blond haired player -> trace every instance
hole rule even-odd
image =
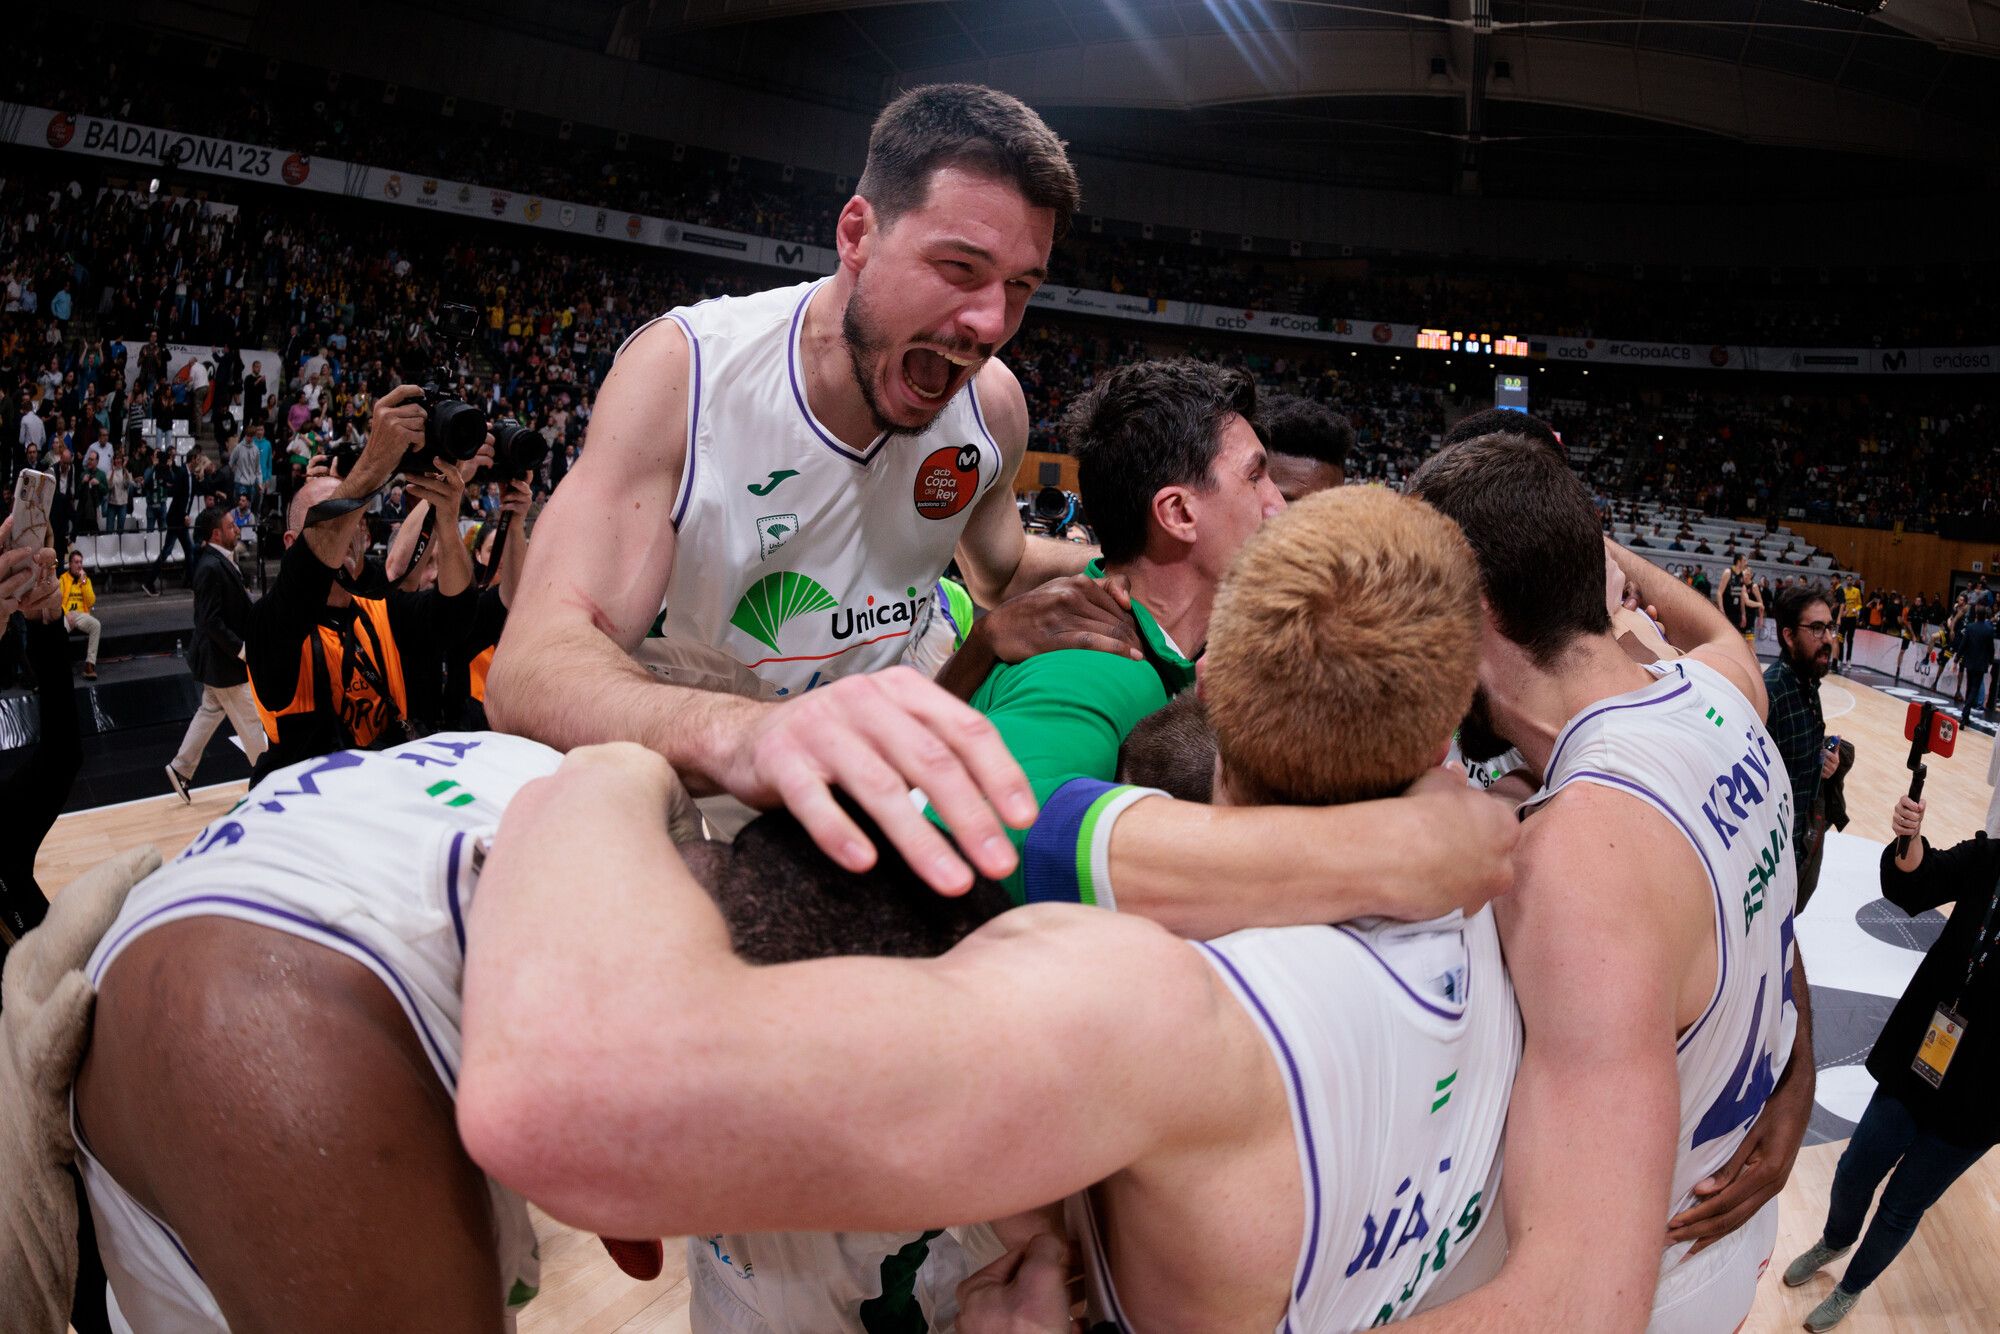
[[[1207,1330],[1350,1330],[1415,1308],[1487,1215],[1519,1029],[1490,916],[1247,931],[1197,946],[1136,918],[1066,904],[1005,912],[936,960],[853,958],[747,969],[730,954],[722,919],[675,862],[658,815],[672,775],[653,753],[617,746],[573,753],[555,778],[522,791],[494,846],[471,918],[459,1124],[474,1159],[570,1222],[621,1236],[811,1228],[909,1229],[1004,1215],[1070,1195],[1099,1314],[1117,1323]],[[1471,692],[1478,591],[1471,557],[1450,525],[1414,501],[1361,489],[1309,499],[1253,537],[1216,603],[1216,657],[1207,669],[1222,754],[1217,786],[1229,799],[1352,801],[1402,789],[1437,762]],[[552,938],[544,926],[556,898],[569,928]],[[561,875],[587,848],[594,875]]]

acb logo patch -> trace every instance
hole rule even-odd
[[[932,520],[942,520],[960,513],[978,492],[980,452],[976,445],[968,444],[960,447],[945,447],[934,451],[919,465],[914,484],[914,506],[919,516]]]

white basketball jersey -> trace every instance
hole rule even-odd
[[[1289,1312],[1277,1327],[1292,1334],[1363,1329],[1409,1315],[1456,1262],[1495,1205],[1504,1122],[1521,1048],[1521,1023],[1490,910],[1414,924],[1369,920],[1333,926],[1248,930],[1196,945],[1263,1031],[1289,1092],[1305,1200],[1305,1226]],[[1085,1256],[1093,1319],[1128,1330],[1094,1212],[1083,1195],[1068,1202],[1071,1230]]]
[[[1798,1019],[1792,996],[1796,881],[1791,783],[1778,749],[1749,701],[1724,676],[1696,660],[1685,658],[1648,667],[1659,679],[1649,686],[1599,702],[1570,721],[1555,742],[1542,788],[1522,809],[1531,810],[1573,782],[1595,783],[1639,799],[1665,816],[1694,845],[1712,886],[1717,956],[1716,989],[1700,1019],[1677,1039],[1680,1115],[1669,1218],[1694,1202],[1692,1187],[1728,1160],[1756,1119],[1790,1056]],[[1668,1247],[1662,1255],[1654,1330],[1674,1327],[1661,1319],[1670,1297],[1677,1304],[1709,1279],[1744,1293],[1743,1315],[1775,1235],[1775,1199],[1761,1217],[1684,1264],[1689,1243]]]
[[[672,515],[679,548],[660,617],[638,657],[674,681],[775,699],[900,662],[907,638],[934,613],[933,587],[950,560],[973,506],[1001,480],[1002,458],[969,382],[919,435],[883,434],[857,452],[812,416],[799,344],[807,305],[826,280],[739,298],[717,298],[664,315],[681,327],[691,349],[686,460]]]
[[[206,827],[183,854],[136,886],[88,964],[93,985],[136,938],[165,923],[203,915],[227,917],[295,935],[343,954],[370,968],[402,1006],[445,1090],[454,1095],[460,1058],[465,914],[475,886],[477,845],[521,786],[556,769],[559,753],[517,736],[444,733],[379,752],[340,752],[278,770],[259,784],[227,815]],[[115,1325],[147,1334],[227,1334],[221,1312],[176,1234],[132,1198],[88,1151],[87,1126],[78,1125],[79,1160],[116,1309]],[[495,1296],[511,1317],[537,1291],[539,1262],[535,1236],[522,1199],[489,1180],[502,1291]]]

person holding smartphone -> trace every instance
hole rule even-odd
[[[1891,823],[1898,838],[1883,850],[1880,873],[1883,897],[1910,915],[1952,903],[1953,910],[1875,1042],[1866,1065],[1878,1086],[1837,1166],[1822,1237],[1788,1267],[1783,1278],[1790,1287],[1802,1286],[1820,1269],[1861,1241],[1839,1282],[1804,1322],[1808,1331],[1825,1331],[1840,1322],[1913,1236],[1926,1210],[2000,1138],[2000,968],[1989,959],[2000,930],[2000,845],[1982,832],[1947,849],[1933,848],[1921,834],[1925,802],[1899,797]],[[1863,1238],[1870,1203],[1885,1175],[1889,1180]]]

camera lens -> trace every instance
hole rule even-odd
[[[539,467],[549,451],[548,443],[541,433],[515,421],[501,421],[492,426],[495,441],[493,475],[498,480],[509,482],[526,477]]]
[[[462,401],[446,400],[433,405],[428,423],[429,443],[434,451],[456,461],[463,461],[477,455],[486,435],[486,418],[479,409]]]

